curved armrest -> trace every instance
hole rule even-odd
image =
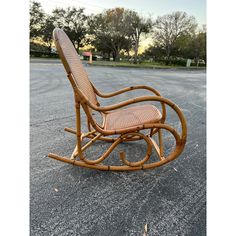
[[[160,96],[140,96],[142,97],[138,97],[131,99],[129,99],[125,101],[112,105],[106,106],[96,106],[91,103],[88,101],[86,102],[88,106],[95,110],[103,112],[106,111],[110,111],[121,108],[122,107],[127,106],[131,104],[136,103],[147,101],[158,101],[162,103],[166,103],[168,105],[172,107],[178,105],[176,105],[168,99],[165,98]]]
[[[157,101],[163,103],[161,104],[166,104],[172,108],[177,114],[180,120],[182,128],[182,140],[184,140],[185,142],[187,135],[187,127],[185,118],[182,112],[178,106],[175,103],[168,99],[160,96],[144,96],[140,97],[137,97],[133,99],[130,99],[126,101],[118,103],[114,105],[100,107],[92,104],[88,101],[86,103],[89,107],[93,109],[98,111],[103,112],[109,111],[121,108],[131,104],[148,101]]]
[[[111,93],[102,93],[96,89],[94,85],[91,83],[96,94],[101,97],[106,98],[112,97],[123,93],[126,92],[139,89],[143,89],[148,90],[154,93],[155,95],[160,96],[161,96],[160,92],[151,87],[143,85],[132,86],[130,87],[124,88],[115,92]]]
[[[105,93],[105,94],[98,91],[92,83],[91,83],[94,90],[97,95],[101,97],[106,98],[112,97],[123,93],[126,92],[139,89],[144,89],[150,91],[156,95],[157,97],[161,96],[160,92],[151,87],[143,85],[132,86],[130,87],[124,88],[115,92],[111,93]],[[162,109],[162,121],[164,122],[166,118],[166,110],[165,105],[162,101],[161,103]]]

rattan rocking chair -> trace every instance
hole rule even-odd
[[[52,153],[48,154],[48,157],[78,166],[109,171],[123,171],[149,169],[163,165],[177,158],[183,150],[186,142],[187,132],[186,122],[182,112],[175,103],[161,96],[159,92],[152,88],[147,86],[135,86],[122,89],[113,93],[106,94],[100,93],[89,80],[87,74],[73,45],[68,37],[62,29],[55,28],[53,32],[53,36],[57,50],[67,73],[68,78],[73,88],[75,102],[76,122],[76,130],[69,128],[65,128],[65,130],[76,135],[77,139],[75,148],[70,157],[56,155]],[[104,161],[119,143],[135,140],[144,140],[147,145],[147,149],[145,157],[138,161],[128,161],[123,151],[120,152],[120,165],[110,165],[104,164]],[[97,100],[97,96],[104,98],[109,98],[123,93],[129,91],[139,89],[144,89],[152,92],[155,96],[143,96],[132,99],[113,105],[105,106],[101,106]],[[110,147],[101,156],[96,159],[89,159],[84,155],[84,151],[97,140],[107,141],[112,143]],[[171,126],[165,123],[166,117],[166,105],[175,111],[181,124],[181,135]],[[173,136],[175,140],[175,147],[173,151],[164,157],[164,147],[162,135],[162,130],[169,131]],[[80,108],[82,107],[87,117],[88,133],[81,133],[81,117]],[[149,104],[128,107],[124,109],[118,109],[129,105],[147,101],[158,102],[162,108],[160,112],[156,106]],[[92,114],[95,110],[103,116],[103,124],[98,124]],[[155,161],[150,163],[149,157],[150,157],[153,146],[158,156]],[[90,139],[86,144],[82,146],[82,141],[86,138]],[[154,138],[154,134],[157,134],[159,142],[157,144]],[[148,134],[143,133],[148,130]]]

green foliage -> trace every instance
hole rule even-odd
[[[55,27],[54,24],[54,18],[52,16],[48,15],[47,15],[45,19],[44,25],[42,27],[41,32],[41,36],[43,40],[47,46],[48,50],[48,52],[52,52],[51,51],[53,40],[52,33]]]
[[[30,51],[35,51],[48,52],[48,48],[47,47],[43,45],[38,43],[30,42]]]
[[[175,44],[175,53],[174,55],[176,56],[193,59],[197,64],[200,59],[204,60],[206,63],[206,33],[204,32],[198,32],[193,35],[189,36],[183,36],[178,39]]]
[[[95,15],[90,18],[89,24],[90,28],[90,32],[94,37],[92,42],[95,47],[100,51],[108,55],[112,54],[114,60],[119,61],[120,59],[120,54],[121,50],[125,50],[128,54],[132,47],[132,41],[131,36],[133,33],[131,25],[131,11],[127,10],[123,8],[115,8],[113,9],[109,9],[100,14]]]
[[[52,13],[52,17],[54,20],[54,24],[58,27],[63,29],[67,34],[73,43],[77,50],[81,47],[88,43],[88,39],[87,41],[86,36],[88,29],[87,22],[88,16],[86,16],[84,12],[84,8],[80,8],[70,7],[65,9],[61,8],[56,8]]]
[[[146,59],[152,58],[154,61],[171,65],[180,65],[185,66],[186,64],[186,59],[192,59],[192,61],[191,65],[194,66],[205,66],[206,60],[206,32],[199,32],[192,35],[183,35],[178,38],[172,48],[171,57],[167,58],[165,49],[160,45],[156,44],[155,46],[151,46],[144,52],[142,56]]]
[[[30,42],[30,56],[35,57],[43,57],[54,58],[58,58],[58,54],[57,53],[53,53],[49,51],[47,46],[37,43],[33,42]]]
[[[154,40],[157,42],[158,46],[160,46],[164,49],[166,53],[166,57],[167,61],[169,60],[173,53],[176,42],[180,37],[194,34],[195,31],[197,27],[196,19],[192,16],[188,16],[185,12],[181,12],[177,11],[178,12],[173,12],[172,14],[168,14],[157,18],[156,23],[156,27],[154,36],[155,36]]]
[[[188,15],[184,12],[175,12],[163,16],[157,17],[155,25],[150,18],[140,16],[136,11],[117,7],[118,8],[108,9],[99,14],[87,16],[84,11],[84,8],[77,8],[73,7],[63,8],[55,8],[50,15],[46,14],[43,10],[41,4],[36,2],[31,2],[30,7],[30,35],[31,43],[30,45],[31,51],[39,55],[41,52],[50,56],[53,42],[52,36],[52,32],[55,27],[62,28],[68,35],[78,52],[80,47],[87,45],[94,51],[108,60],[112,56],[115,61],[119,61],[121,56],[130,63],[136,63],[145,60],[151,60],[160,64],[173,65],[180,65],[185,66],[188,58],[192,59],[196,65],[200,65],[202,60],[206,61],[206,31],[205,27],[201,32],[196,32],[197,23],[194,17]],[[149,47],[143,54],[138,56],[138,51],[142,37],[153,32],[154,45]],[[44,46],[31,42],[43,41]],[[131,60],[130,52],[133,51],[134,55]]]
[[[42,26],[44,23],[45,14],[40,3],[33,1],[30,5],[30,26],[29,24],[30,30],[30,38],[35,38],[39,36],[41,36],[41,30]]]
[[[200,59],[204,60],[206,63],[206,31],[204,30],[196,33],[196,28],[197,26],[195,18],[190,16],[183,12],[174,12],[174,13],[162,16],[157,18],[155,32],[154,30],[155,41],[154,45],[150,47],[144,52],[143,56],[146,58],[151,58],[155,61],[168,65],[172,64],[186,66],[186,59],[193,59],[194,62],[198,67]]]
[[[138,48],[139,50],[140,39],[141,35],[145,34],[145,35],[151,32],[153,25],[153,24],[150,18],[146,18],[139,16],[137,12],[133,11],[128,11],[128,20],[127,24],[129,25],[130,38],[131,36],[132,43],[134,50],[134,63],[137,63],[138,59]]]
[[[157,61],[163,59],[165,55],[165,51],[162,47],[157,44],[154,46],[149,46],[149,48],[145,50],[145,52],[141,55],[146,59],[150,59],[150,58],[154,60],[155,61]]]

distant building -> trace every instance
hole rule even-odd
[[[91,52],[83,52],[82,55],[84,60],[89,60],[89,59],[92,54]]]

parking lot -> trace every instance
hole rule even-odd
[[[185,149],[181,156],[174,161],[162,167],[150,170],[131,172],[105,172],[77,167],[53,160],[47,157],[48,152],[52,152],[62,155],[70,155],[75,145],[75,136],[64,132],[64,127],[75,127],[74,99],[71,87],[61,64],[53,61],[32,60],[30,66],[30,222],[31,236],[42,235],[99,235],[104,236],[115,235],[119,236],[142,235],[147,224],[148,235],[166,236],[206,236],[206,70],[192,70],[168,69],[164,70],[146,69],[119,68],[92,66],[85,66],[91,80],[101,92],[111,92],[128,86],[145,84],[159,90],[163,96],[172,100],[181,108],[186,118],[188,126],[188,136]],[[127,93],[109,100],[102,100],[102,105],[107,105],[133,97],[144,95],[143,90]],[[135,142],[127,146],[126,154],[132,156],[133,149],[143,157],[146,149],[139,148],[139,143]],[[102,154],[103,144],[92,146],[89,152],[92,156]],[[86,131],[86,121],[83,113],[82,117],[83,125],[82,130]]]

